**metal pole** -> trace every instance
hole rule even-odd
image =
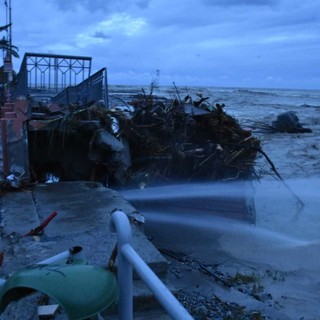
[[[10,23],[9,30],[9,46],[11,47],[9,47],[11,51],[12,45],[12,15],[11,0],[9,0],[9,25]],[[10,53],[11,55],[11,52]]]
[[[104,75],[105,82],[104,85],[104,98],[105,102],[104,100],[105,106],[108,110],[109,108],[109,98],[108,83],[107,72],[107,68],[105,68]]]
[[[3,173],[5,177],[9,175],[10,173],[10,162],[8,146],[7,127],[8,126],[7,119],[1,119],[1,126],[0,130],[2,131],[1,133],[2,139],[1,144],[2,142],[2,149],[3,167]]]
[[[128,218],[122,211],[117,211],[112,214],[112,221],[115,227],[117,232],[118,244],[118,275],[119,297],[118,311],[120,320],[133,320],[133,285],[132,266],[128,262],[122,252],[122,247],[130,243],[131,241],[131,230]]]

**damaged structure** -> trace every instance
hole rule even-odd
[[[82,144],[71,140],[62,151],[53,134],[61,132],[61,128],[56,125],[60,125],[65,116],[78,112],[78,108],[100,101],[104,106],[108,104],[106,69],[104,68],[91,75],[91,58],[87,57],[26,53],[23,59],[20,70],[16,78],[7,86],[2,86],[1,123],[1,134],[0,171],[3,178],[11,174],[30,181],[35,179],[44,180],[40,176],[45,168],[45,173],[49,174],[52,170],[56,170],[57,164],[64,162],[64,158],[72,155],[74,150],[69,150],[75,142],[78,146]],[[84,159],[78,158],[74,165]],[[65,154],[69,147],[68,155]]]
[[[99,244],[105,249],[106,242],[110,245],[112,241],[106,241],[105,233],[112,236],[105,227],[110,216],[106,212],[114,213],[110,208],[121,206],[126,208],[127,204],[119,200],[112,190],[90,181],[98,181],[108,185],[131,185],[142,188],[151,185],[185,182],[233,180],[247,180],[254,172],[254,164],[260,145],[259,140],[252,136],[250,131],[242,129],[236,119],[228,115],[220,104],[213,106],[206,103],[207,97],[195,101],[190,97],[169,99],[155,96],[151,87],[150,92],[128,97],[113,97],[108,95],[107,74],[105,67],[91,75],[91,58],[83,57],[26,53],[19,73],[14,81],[10,82],[11,87],[2,87],[3,99],[1,113],[0,192],[7,187],[18,189],[22,186],[33,184],[32,192],[21,192],[5,194],[22,194],[24,207],[26,196],[34,208],[33,212],[37,217],[42,216],[41,209],[48,210],[51,202],[53,214],[38,226],[44,226],[55,214],[57,205],[61,214],[51,239],[59,239],[59,244],[76,240],[78,235],[83,241],[83,234],[88,235],[84,242],[95,247]],[[255,216],[253,205],[245,194],[236,199],[219,197],[201,198],[207,205],[205,209],[211,213],[254,222]],[[157,263],[158,273],[165,274],[168,265],[162,257]],[[181,202],[182,210],[187,206],[198,209],[199,199]],[[129,218],[133,217],[138,225],[141,221],[141,215],[130,205]],[[52,182],[56,179],[63,182],[58,184],[44,185],[36,182]],[[33,222],[37,220],[26,210],[22,212]],[[15,213],[5,215],[15,221]],[[161,201],[164,211],[169,203]],[[105,292],[98,293],[98,297],[106,297]],[[22,229],[26,224],[18,224]],[[71,279],[71,285],[77,280]],[[79,181],[72,186],[72,181]],[[18,225],[14,224],[15,232]],[[71,199],[77,199],[73,204]],[[38,279],[36,274],[34,282]]]
[[[133,184],[141,187],[147,184],[186,181],[238,179],[246,179],[252,175],[259,142],[250,132],[241,128],[236,119],[226,114],[223,109],[223,105],[212,106],[206,103],[207,98],[200,97],[196,102],[190,97],[169,99],[153,96],[151,87],[150,94],[142,93],[117,103],[109,102],[106,68],[91,75],[91,58],[84,57],[26,53],[15,81],[11,89],[11,102],[5,102],[1,107],[1,171],[3,179],[11,174],[32,182],[43,182],[55,178],[65,181],[86,180],[97,181],[113,185]]]

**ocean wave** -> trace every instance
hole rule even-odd
[[[274,91],[269,90],[264,91],[251,89],[237,89],[233,91],[235,92],[234,93],[248,94],[251,95],[264,95],[268,96],[272,95],[273,96],[278,95],[278,93]]]
[[[224,103],[227,107],[238,111],[241,109],[249,113],[252,113],[252,117],[259,114],[263,113],[293,111],[301,111],[306,108],[315,110],[319,110],[320,91],[280,89],[246,88],[203,87],[195,86],[185,87],[163,86],[154,87],[153,94],[155,95],[171,99],[178,96],[182,99],[187,95],[191,96],[195,102],[201,94],[205,97],[209,97],[208,103]],[[109,89],[110,96],[120,96],[129,98],[137,94],[141,94],[144,90],[147,95],[150,91],[150,86],[145,86],[131,85],[127,86],[123,85],[111,85]]]
[[[303,104],[298,107],[305,108],[320,108],[320,105],[313,105],[307,104]]]

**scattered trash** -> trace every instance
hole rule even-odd
[[[6,177],[6,183],[10,186],[15,189],[19,189],[21,185],[20,178],[13,174],[10,174],[10,175]]]
[[[132,212],[134,213],[128,214],[128,219],[129,217],[130,222],[142,224],[146,223],[145,222],[145,217],[141,214],[137,212]]]
[[[60,178],[51,173],[49,173],[46,175],[46,179],[45,183],[56,183],[60,181]]]
[[[28,177],[25,172],[24,172],[17,174],[16,172],[8,175],[9,176],[4,176],[0,174],[0,193],[5,192],[21,190],[31,185]]]
[[[259,276],[253,273],[249,274],[237,272],[235,275],[231,275],[223,270],[220,270],[219,264],[215,265],[206,265],[199,261],[183,253],[178,253],[170,249],[160,248],[159,251],[164,254],[177,261],[182,264],[180,266],[186,267],[186,266],[194,272],[200,272],[205,274],[210,277],[214,278],[216,282],[224,286],[229,289],[233,288],[234,289],[244,294],[251,296],[255,299],[259,301],[263,301],[267,300],[272,299],[271,294],[266,293],[264,287],[261,285]],[[179,278],[181,273],[179,266],[174,270],[174,275]]]
[[[59,306],[58,304],[54,304],[52,305],[42,305],[38,307],[38,315],[39,319],[48,319],[48,318],[52,319],[55,315],[57,312],[59,308]]]

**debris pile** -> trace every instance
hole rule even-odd
[[[251,135],[251,132],[242,129],[236,119],[228,115],[223,109],[224,105],[217,104],[213,107],[206,103],[207,98],[202,98],[198,101],[194,101],[188,96],[182,100],[176,98],[171,100],[161,99],[152,96],[140,95],[128,103],[135,108],[130,117],[119,117],[120,135],[129,143],[132,160],[132,179],[153,182],[182,181],[237,179],[244,179],[250,177],[254,168],[254,163],[259,145],[259,141]]]
[[[72,105],[68,110],[64,110],[63,114],[47,116],[43,119],[32,119],[29,123],[29,142],[30,164],[33,180],[42,182],[50,180],[74,181],[81,180],[90,180],[103,181],[106,176],[114,176],[122,165],[117,157],[122,154],[125,148],[119,139],[117,139],[113,133],[112,126],[113,120],[111,111],[98,103],[92,105],[78,106]],[[127,170],[124,167],[122,171]]]
[[[89,106],[74,106],[65,114],[56,116],[49,120],[39,119],[30,122],[34,128],[29,135],[32,141],[30,147],[34,176],[39,176],[43,166],[52,166],[52,171],[63,180],[76,180],[87,179],[119,184],[133,183],[142,186],[147,184],[183,181],[241,179],[246,179],[252,175],[257,152],[260,144],[258,139],[252,136],[250,131],[242,129],[236,119],[228,115],[220,104],[212,106],[206,102],[208,98],[200,97],[199,101],[193,101],[191,97],[167,99],[145,94],[133,96],[129,102],[122,101],[126,105],[109,108],[97,104]]]

